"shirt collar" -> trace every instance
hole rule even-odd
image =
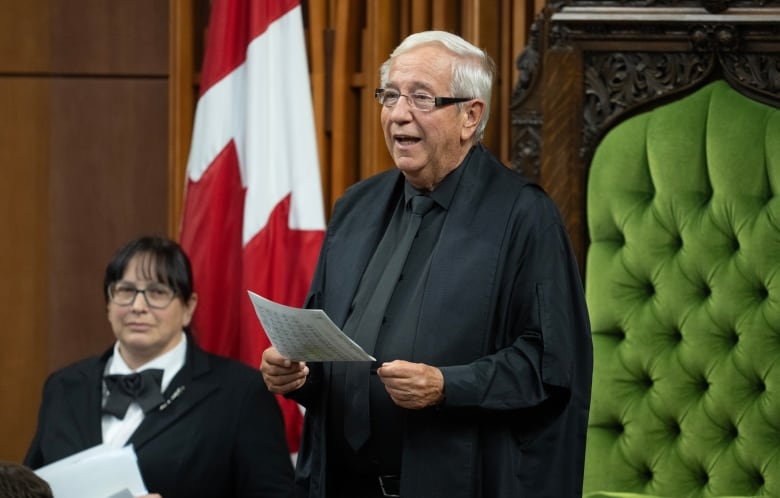
[[[467,164],[473,150],[473,147],[461,164],[452,171],[436,186],[434,190],[429,192],[416,189],[412,185],[405,181],[404,194],[404,200],[406,206],[411,198],[416,195],[427,195],[433,199],[439,206],[447,210],[451,204],[465,165]]]
[[[165,391],[173,378],[185,363],[187,347],[187,335],[182,331],[182,340],[171,350],[159,356],[139,367],[136,371],[140,371],[153,368],[164,370],[161,386],[161,390]],[[126,363],[119,353],[119,342],[117,341],[114,346],[113,354],[108,360],[105,371],[105,375],[119,374],[124,375],[135,372]]]

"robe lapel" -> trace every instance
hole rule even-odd
[[[481,147],[477,147],[463,166],[464,170],[437,243],[425,288],[437,290],[426,292],[417,328],[427,333],[416,333],[412,361],[445,365],[467,363],[489,351],[491,347],[486,324],[495,299],[494,291],[498,277],[500,254],[505,248],[504,231],[513,207],[506,204],[506,196],[489,196],[484,193],[489,184],[495,189],[502,188]],[[468,313],[447,312],[447,310],[468,309]]]
[[[184,365],[163,394],[166,401],[155,410],[148,414],[129,440],[137,450],[183,417],[219,388],[218,381],[209,377],[210,367],[207,355],[188,341],[188,358]]]
[[[467,364],[491,350],[490,312],[493,308],[502,252],[505,248],[504,233],[513,208],[506,202],[514,197],[500,193],[502,188],[511,189],[514,183],[503,185],[495,167],[491,167],[482,146],[478,146],[465,164],[455,197],[442,229],[429,272],[426,289],[437,289],[426,292],[414,345],[413,360],[436,365]],[[401,474],[412,476],[402,482],[402,495],[423,496],[474,496],[478,476],[473,463],[478,453],[478,430],[467,417],[463,421],[456,416],[433,410],[420,410],[408,414]],[[437,468],[446,461],[446,467],[462,469],[444,482],[435,482],[415,470],[426,467],[448,474],[447,468]],[[485,194],[487,187],[498,194],[490,196]],[[469,313],[458,313],[462,309]]]
[[[102,428],[101,424],[102,410],[102,381],[106,360],[112,353],[113,349],[103,354],[98,361],[87,366],[80,372],[80,377],[73,385],[68,388],[68,392],[72,393],[71,398],[73,402],[68,407],[68,415],[72,421],[71,425],[76,432],[75,436],[79,442],[78,447],[88,448],[100,444],[102,440]]]
[[[327,290],[325,308],[330,318],[340,327],[344,325],[353,299],[363,273],[381,238],[395,206],[394,202],[403,188],[403,177],[400,172],[391,170],[373,180],[381,182],[380,188],[371,191],[372,198],[368,209],[363,209],[359,217],[341,213],[338,225],[325,243],[329,244],[327,265],[329,277],[338,281],[338,285],[330,285]],[[349,211],[356,209],[354,200],[350,205],[340,206],[344,210]],[[346,238],[341,234],[349,234]]]

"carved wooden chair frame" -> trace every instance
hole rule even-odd
[[[543,186],[558,205],[567,224],[579,263],[583,269],[588,240],[585,213],[585,192],[588,169],[594,151],[606,131],[628,117],[675,99],[715,79],[725,79],[737,90],[754,99],[780,107],[780,1],[709,0],[699,1],[572,1],[548,4],[533,24],[530,42],[516,62],[521,75],[513,91],[511,107],[512,144],[512,166]]]

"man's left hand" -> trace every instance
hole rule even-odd
[[[421,409],[426,407],[440,404],[444,399],[444,382],[443,375],[438,368],[420,363],[414,363],[401,360],[384,363],[377,371],[377,374],[385,386],[388,393],[395,404],[403,408],[412,409]]]

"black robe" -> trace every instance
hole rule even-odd
[[[501,164],[479,144],[459,167],[465,167],[434,251],[411,358],[400,358],[441,368],[445,381],[445,403],[435,408],[407,412],[402,454],[401,495],[405,498],[500,498],[543,497],[560,498],[581,496],[583,468],[592,371],[592,342],[581,280],[563,221],[551,199],[541,190]],[[306,306],[324,309],[337,325],[343,326],[361,276],[383,232],[405,181],[396,169],[365,180],[351,187],[336,205],[323,245]],[[311,373],[304,387],[289,395],[307,407],[304,436],[298,460],[297,479],[304,497],[325,498],[326,460],[326,423],[329,364],[310,364]]]
[[[164,409],[149,412],[130,439],[137,453],[139,467],[147,489],[166,498],[287,498],[293,495],[293,471],[285,438],[282,415],[275,398],[266,388],[258,371],[240,363],[204,352],[189,338],[186,363],[172,380],[164,395],[168,403]],[[52,374],[45,384],[36,433],[24,462],[28,467],[37,468],[102,443],[101,423],[102,379],[107,360],[113,352],[112,347],[101,356],[83,360]]]

